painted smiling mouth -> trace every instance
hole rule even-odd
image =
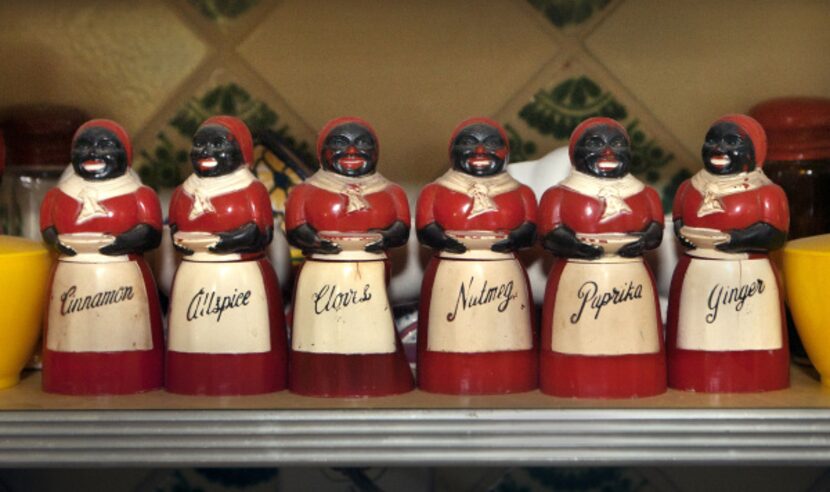
[[[494,161],[489,157],[485,157],[478,156],[467,160],[468,164],[476,168],[483,168],[488,167],[492,165]]]
[[[603,171],[608,171],[616,169],[620,165],[619,161],[613,160],[601,160],[597,162],[598,168]]]
[[[218,164],[217,160],[214,158],[205,158],[207,159],[202,159],[198,161],[198,163],[201,169],[210,169],[215,168]]]
[[[95,172],[103,170],[107,165],[105,161],[98,159],[88,160],[83,162],[82,167],[87,171],[91,172]]]
[[[728,166],[731,162],[729,156],[724,154],[718,154],[720,155],[715,155],[710,158],[710,163],[718,168],[722,168]]]
[[[338,161],[341,166],[349,169],[353,169],[361,167],[365,164],[366,160],[364,158],[355,156],[345,156]]]

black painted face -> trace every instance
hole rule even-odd
[[[71,163],[76,174],[86,180],[99,181],[116,178],[125,174],[128,167],[127,153],[123,144],[113,132],[101,127],[90,127],[78,135],[73,141],[71,153]]]
[[[369,129],[360,124],[352,122],[343,124],[335,127],[328,134],[321,149],[321,159],[323,167],[328,170],[345,176],[354,177],[375,173],[378,157],[377,143]]]
[[[200,128],[194,136],[190,157],[194,172],[201,177],[214,177],[228,174],[234,171],[244,164],[244,159],[239,144],[230,131],[221,125],[207,125]]]
[[[702,147],[702,157],[706,170],[713,174],[720,175],[734,174],[754,170],[756,166],[754,147],[752,140],[744,130],[736,124],[728,122],[719,122],[712,126],[707,133],[705,141]]]
[[[574,148],[573,156],[575,168],[581,172],[602,178],[621,178],[629,173],[631,162],[630,144],[624,132],[616,127],[608,125],[597,125],[586,130],[577,142]]]
[[[453,141],[450,154],[454,169],[475,176],[491,176],[503,171],[509,159],[509,148],[497,128],[481,123],[476,123],[460,130]]]

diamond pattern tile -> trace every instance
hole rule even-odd
[[[82,0],[69,2],[46,0],[34,2],[13,1],[0,3],[0,98],[0,106],[23,103],[42,102],[75,105],[94,115],[106,116],[118,120],[132,132],[137,131],[202,60],[208,50],[163,2],[149,0],[122,2]]]
[[[236,116],[244,120],[254,135],[256,145],[254,171],[267,186],[272,195],[272,204],[277,211],[281,211],[287,190],[310,173],[315,163],[312,146],[314,132],[300,120],[279,100],[271,95],[268,89],[255,78],[248,77],[242,70],[218,69],[200,85],[196,87],[177,104],[165,110],[158,126],[138,141],[135,165],[145,183],[156,188],[168,188],[176,186],[191,173],[189,154],[192,136],[204,120],[213,115],[224,114]]]
[[[667,2],[660,0],[626,0],[588,37],[587,46],[612,73],[647,106],[658,119],[681,140],[690,153],[697,155],[709,123],[726,112],[746,112],[754,103],[766,98],[788,95],[830,96],[830,67],[825,53],[830,44],[830,30],[827,25],[830,14],[830,3],[823,1],[797,0],[784,2],[743,0],[686,2]]]
[[[298,112],[309,124],[317,128],[333,117],[352,114],[367,118],[377,129],[381,146],[380,171],[393,180],[423,182],[432,179],[447,166],[446,143],[455,124],[467,116],[494,113],[558,51],[553,39],[533,9],[521,3],[464,1],[442,2],[375,2],[367,0],[339,2],[283,0],[238,49],[241,54]]]
[[[570,134],[578,124],[589,117],[602,116],[616,119],[626,127],[632,139],[632,172],[648,184],[655,187],[664,198],[664,205],[669,205],[679,183],[690,175],[688,168],[690,160],[683,148],[656,122],[644,108],[599,67],[566,57],[551,64],[537,77],[498,114],[498,120],[504,124],[511,140],[511,162],[536,159],[559,147],[567,145]]]

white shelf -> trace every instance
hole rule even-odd
[[[84,398],[44,395],[39,390],[39,374],[28,375],[18,387],[0,393],[0,450],[0,464],[7,466],[94,466],[223,465],[227,466],[336,465],[409,465],[676,464],[706,463],[733,464],[781,463],[792,464],[827,464],[830,460],[830,394],[801,369],[794,369],[792,389],[756,395],[698,395],[671,391],[659,397],[621,401],[582,401],[551,398],[537,392],[510,396],[461,398],[415,393],[393,397],[361,400],[331,400],[304,398],[284,393],[254,397],[232,398],[181,397],[159,392],[126,397]]]

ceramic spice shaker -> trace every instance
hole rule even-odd
[[[52,274],[44,331],[43,354],[43,389],[48,392],[75,394],[118,394],[135,393],[160,388],[163,382],[163,347],[162,320],[155,282],[142,254],[158,246],[161,236],[161,213],[159,201],[152,189],[143,185],[131,168],[132,152],[130,140],[122,127],[113,121],[100,119],[87,122],[78,129],[72,141],[71,161],[56,187],[47,193],[41,207],[40,225],[44,241],[56,247],[60,255]]]
[[[287,344],[282,300],[276,275],[265,254],[265,250],[273,238],[273,218],[270,200],[266,188],[252,173],[253,144],[250,132],[242,120],[227,116],[214,116],[203,122],[194,136],[190,157],[194,172],[174,193],[170,205],[169,220],[174,245],[184,256],[175,275],[171,292],[166,377],[166,388],[173,393],[215,395],[239,395],[275,392],[285,388],[287,379]]]
[[[776,267],[769,259],[769,252],[782,247],[786,239],[789,221],[787,198],[783,190],[765,176],[763,169],[767,149],[765,131],[757,121],[745,115],[735,114],[722,117],[709,127],[702,149],[704,168],[691,178],[682,183],[675,198],[673,216],[675,233],[682,244],[688,248],[679,261],[671,284],[667,329],[669,384],[672,388],[702,392],[755,392],[786,388],[789,383],[789,357],[780,280]]]
[[[608,118],[591,118],[578,125],[570,137],[569,153],[572,165],[571,173],[565,180],[545,192],[540,203],[539,224],[543,246],[557,257],[548,279],[543,308],[540,366],[540,387],[543,392],[556,396],[602,398],[628,398],[660,394],[666,390],[665,358],[661,319],[653,275],[642,257],[644,251],[658,247],[662,238],[664,217],[659,195],[630,174],[631,156],[629,135],[620,124]]]
[[[501,125],[487,118],[471,118],[458,125],[451,137],[449,147],[451,169],[423,189],[418,200],[416,225],[420,241],[435,251],[425,274],[421,294],[418,333],[418,385],[425,391],[455,394],[492,394],[528,391],[537,387],[537,355],[534,307],[526,272],[514,252],[532,245],[535,239],[537,203],[530,188],[517,182],[505,170],[509,157],[509,141]]]
[[[294,312],[291,343],[290,390],[300,394],[325,397],[354,397],[387,395],[410,391],[413,387],[413,379],[394,325],[386,287],[389,268],[386,249],[405,245],[410,229],[410,212],[406,195],[401,187],[389,181],[377,172],[379,144],[376,134],[367,121],[353,117],[343,117],[329,121],[318,134],[317,150],[321,168],[305,182],[291,189],[286,205],[286,225],[288,241],[303,251],[306,258],[299,271],[294,294]]]

